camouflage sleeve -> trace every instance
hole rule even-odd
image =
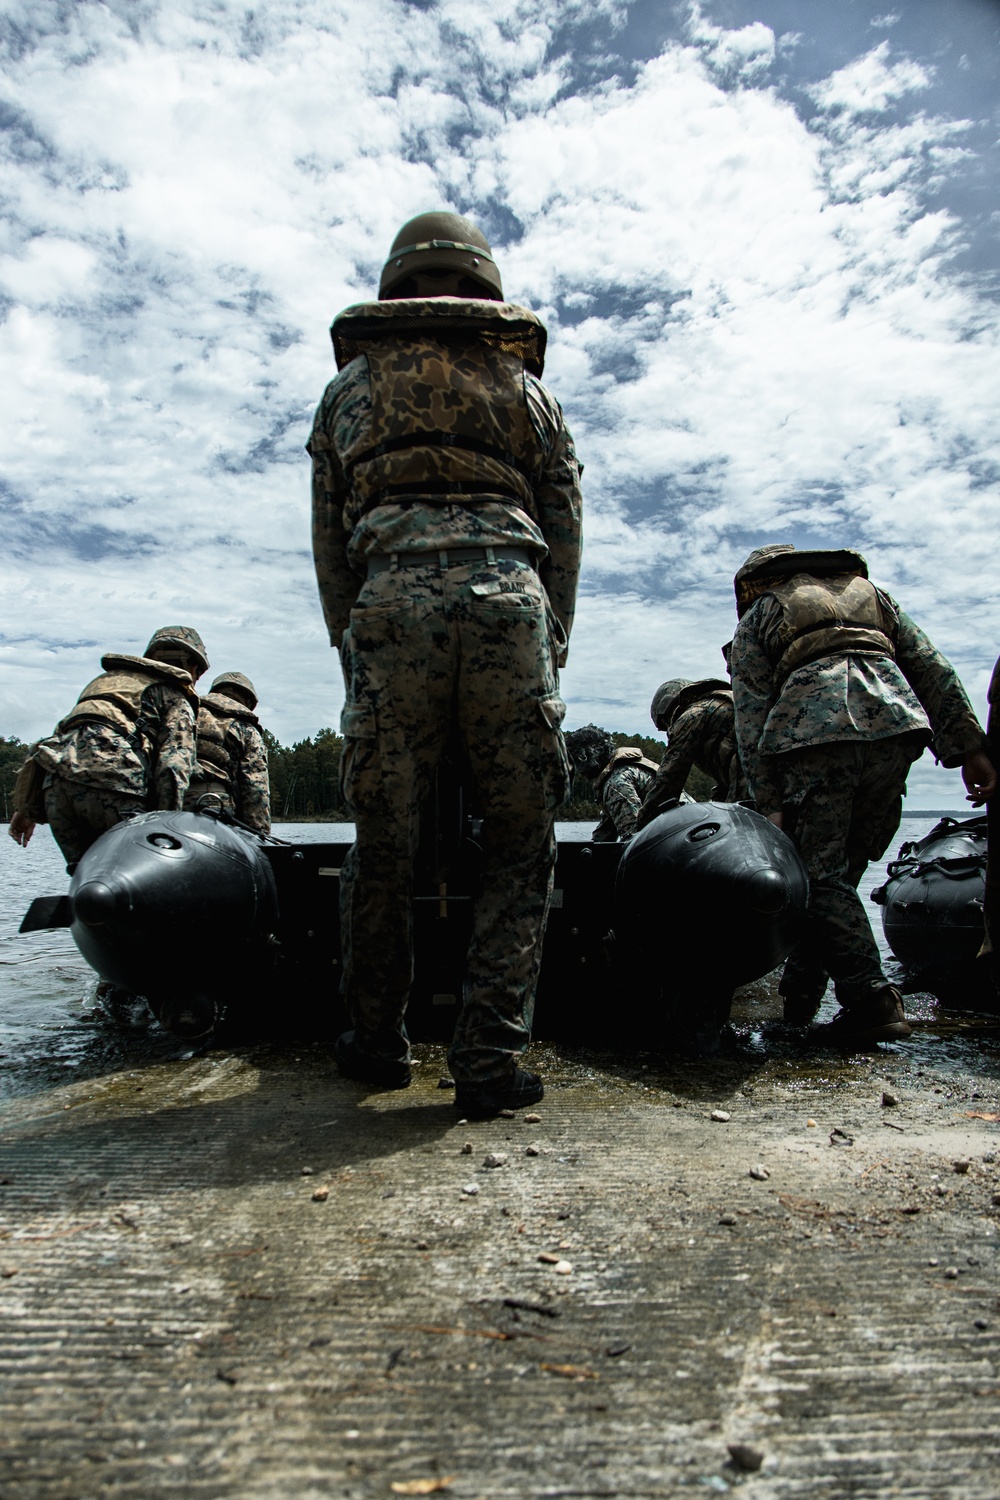
[[[564,639],[557,641],[557,664],[564,667],[573,622],[582,548],[582,498],[580,486],[581,471],[572,438],[558,402],[536,379],[526,376],[529,407],[534,421],[551,443],[544,471],[535,489],[537,520],[549,553],[541,567],[540,575]]]
[[[142,695],[142,709],[153,751],[148,792],[150,809],[172,811],[181,809],[196,760],[195,710],[182,692],[166,683],[154,683]]]
[[[783,780],[778,756],[760,754],[759,747],[766,721],[775,701],[772,668],[763,644],[768,612],[781,609],[772,598],[764,598],[755,603],[740,622],[734,637],[731,656],[736,732],[738,749],[750,792],[759,811],[765,815],[782,810],[783,802]]]
[[[238,742],[238,753],[234,755],[235,775],[236,812],[238,817],[259,833],[269,834],[271,826],[267,751],[260,733],[252,724],[233,724],[233,733]]]
[[[929,719],[934,736],[932,748],[937,759],[946,767],[959,767],[969,754],[986,748],[986,738],[959,677],[949,662],[934,646],[926,634],[896,605],[899,616],[899,630],[896,648],[896,663],[914,691]]]
[[[680,797],[696,758],[698,719],[696,715],[682,714],[670,731],[664,757],[642,804],[637,821],[637,829],[643,828],[657,816],[667,802]]]
[[[362,582],[349,565],[347,558],[348,536],[343,524],[343,510],[348,487],[330,433],[331,408],[340,383],[335,380],[328,388],[316,412],[311,436],[306,446],[312,460],[312,546],[320,598],[331,644],[339,648]]]
[[[636,821],[642,802],[642,787],[649,773],[636,774],[633,768],[625,767],[610,776],[604,789],[602,801],[606,815],[612,819],[619,838],[626,842],[632,838],[636,831]]]

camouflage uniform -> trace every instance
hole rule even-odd
[[[806,931],[786,967],[781,993],[819,1004],[829,973],[845,1011],[863,1004],[887,985],[874,937],[856,888],[869,860],[882,856],[898,826],[908,767],[929,742],[944,765],[955,766],[984,743],[982,733],[956,673],[923,633],[887,595],[853,574],[817,579],[802,572],[774,585],[743,614],[732,645],[732,668],[738,744],[753,797],[761,813],[784,812],[786,830],[794,837],[811,875]],[[808,623],[808,612],[826,596],[830,624],[822,629]],[[849,649],[836,650],[839,630]],[[794,614],[804,607],[801,627]]]
[[[185,800],[185,807],[195,807],[200,797],[208,793],[215,794],[224,809],[261,834],[270,834],[270,797],[267,752],[256,715],[242,703],[221,692],[212,692],[201,696],[197,718],[197,760]]]
[[[984,909],[985,936],[981,956],[990,966],[994,983],[1000,988],[997,953],[1000,948],[1000,793],[992,797],[987,804],[987,864]],[[993,670],[988,692],[987,748],[991,759],[996,767],[1000,768],[1000,659]]]
[[[736,742],[732,693],[720,689],[681,710],[670,722],[666,752],[656,774],[655,780],[646,794],[637,822],[640,830],[657,816],[667,802],[680,797],[692,768],[696,767],[713,778],[712,799],[726,801],[738,801],[747,797],[747,788],[739,758]]]
[[[100,834],[124,818],[152,809],[176,810],[182,806],[195,756],[195,691],[190,675],[180,668],[152,658],[109,653],[102,658],[103,674],[86,686],[73,710],[60,723],[53,734],[33,747],[30,758],[44,775],[39,821],[46,821],[71,868]]]
[[[592,842],[629,842],[636,832],[638,815],[644,798],[653,784],[657,769],[656,763],[645,758],[637,747],[620,747],[595,782],[595,794],[603,810],[603,816],[591,836]]]
[[[457,729],[468,754],[484,813],[482,889],[475,906],[462,1006],[449,1058],[457,1083],[501,1079],[526,1047],[555,856],[554,815],[566,795],[569,769],[559,726],[565,710],[557,686],[573,615],[580,549],[579,465],[559,405],[539,382],[545,332],[532,314],[507,304],[446,297],[382,302],[348,310],[333,326],[340,375],[326,388],[312,432],[314,556],[330,641],[340,649],[346,687],[340,784],[358,836],[341,873],[341,906],[345,993],[358,1041],[371,1056],[404,1058],[407,1047],[402,1019],[412,978],[412,873],[422,806],[449,734]]]

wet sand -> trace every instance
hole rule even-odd
[[[668,1496],[744,1490],[748,1497],[995,1497],[1000,1353],[996,1271],[1000,1034],[995,1020],[944,1016],[926,996],[909,1002],[919,1021],[913,1043],[852,1058],[809,1052],[783,1026],[769,981],[740,993],[729,1051],[708,1063],[541,1044],[532,1051],[549,1089],[538,1118],[461,1124],[445,1088],[443,1050],[424,1046],[411,1090],[379,1095],[337,1078],[325,1046],[262,1044],[196,1055],[162,1033],[118,1031],[88,1013],[88,974],[65,933],[10,937],[30,893],[61,890],[11,844],[0,952],[0,1080],[5,1096],[0,1144],[1,1494],[28,1500],[87,1500],[90,1496],[361,1497],[448,1491],[456,1496]],[[727,1445],[747,1444],[762,1457],[759,1471],[734,1466]]]

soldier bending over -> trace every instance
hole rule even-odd
[[[185,800],[185,807],[194,808],[205,793],[212,793],[224,809],[260,834],[270,834],[270,798],[267,753],[255,711],[258,700],[253,682],[241,672],[220,673],[213,682],[209,693],[200,698],[197,719],[197,760]]]
[[[616,748],[610,736],[595,725],[589,725],[566,734],[566,743],[575,771],[594,783],[594,794],[602,810],[602,817],[591,836],[592,842],[629,842],[636,832],[638,815],[644,797],[652,786],[657,767],[655,762],[645,757],[639,747],[629,746]]]
[[[805,932],[787,962],[781,984],[786,1019],[804,1024],[814,1016],[831,975],[842,1010],[823,1031],[830,1040],[853,1044],[902,1039],[910,1034],[900,994],[887,980],[857,887],[869,861],[882,856],[898,827],[909,767],[929,743],[945,766],[960,767],[972,801],[978,805],[993,794],[997,776],[985,752],[984,735],[954,669],[889,595],[868,582],[866,560],[856,551],[799,551],[785,543],[753,551],[734,578],[739,622],[731,656],[739,751],[757,808],[793,836],[810,874],[810,893]]]
[[[168,627],[155,631],[142,657],[111,652],[100,659],[103,672],[82,691],[78,702],[50,736],[33,746],[18,778],[9,834],[26,847],[37,822],[48,822],[71,873],[87,848],[104,832],[124,819],[146,811],[181,809],[195,759],[195,720],[198,698],[193,684],[209,666],[199,633],[188,627]]]
[[[667,803],[680,797],[691,769],[695,767],[713,778],[712,798],[721,801],[739,801],[747,797],[746,782],[737,752],[732,689],[729,682],[718,679],[691,680],[673,679],[662,684],[655,693],[649,709],[655,727],[668,735],[667,750],[639,811],[636,827],[642,829],[658,815]]]

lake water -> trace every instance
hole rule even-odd
[[[35,896],[61,894],[68,884],[63,861],[47,827],[39,826],[27,851],[18,847],[0,826],[0,887],[4,894],[0,912],[0,1095],[38,1086],[42,1079],[64,1076],[86,1057],[88,1066],[99,1065],[102,1048],[107,1050],[108,1062],[121,1064],[122,1035],[92,1014],[95,977],[78,952],[67,929],[21,935],[16,930]],[[293,842],[316,843],[352,838],[353,824],[308,823],[275,825],[276,836]],[[138,1065],[151,1058],[176,1056],[183,1050],[180,1042],[161,1031],[142,1032],[132,1041],[132,1060]],[[868,893],[884,880],[884,862],[870,867],[861,888],[877,941],[886,953],[878,909],[867,902]],[[906,816],[888,854],[893,855],[902,841],[923,838],[937,818]],[[586,841],[595,824],[562,823],[556,826],[560,840]],[[955,809],[954,817],[966,817],[968,809]]]

